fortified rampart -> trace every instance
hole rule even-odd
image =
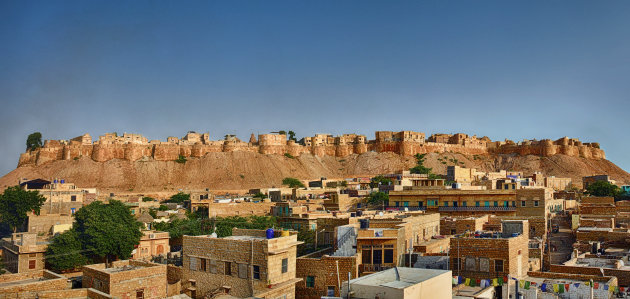
[[[257,141],[253,135],[248,142],[244,142],[232,135],[226,135],[224,140],[209,140],[209,133],[188,132],[184,138],[168,137],[166,142],[148,139],[138,134],[124,134],[120,137],[115,133],[107,133],[94,142],[89,134],[82,135],[69,140],[47,140],[42,148],[22,153],[17,166],[32,164],[38,165],[58,160],[70,160],[86,157],[98,162],[120,159],[135,161],[148,157],[158,161],[169,161],[176,160],[180,157],[202,157],[208,153],[217,152],[245,151],[269,154],[298,156],[307,153],[319,156],[330,156],[343,157],[354,154],[361,154],[368,151],[381,152],[391,152],[406,156],[436,152],[453,152],[472,155],[495,154],[508,154],[550,156],[560,154],[591,159],[605,159],[605,154],[598,143],[583,143],[578,140],[565,137],[554,141],[548,139],[542,140],[527,140],[517,143],[510,140],[492,142],[487,136],[481,138],[460,133],[456,134],[435,134],[426,139],[424,133],[408,131],[395,132],[385,131],[377,131],[375,140],[368,140],[364,135],[346,134],[336,137],[326,134],[317,134],[313,137],[306,137],[299,144],[293,140],[287,140],[287,136],[282,134],[260,134]]]

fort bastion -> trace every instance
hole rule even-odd
[[[171,161],[183,157],[202,157],[208,153],[242,151],[270,154],[299,156],[303,154],[342,157],[354,154],[361,154],[369,151],[380,152],[391,152],[406,156],[434,152],[453,152],[473,155],[496,154],[508,154],[550,156],[559,154],[590,159],[605,159],[605,154],[598,143],[583,143],[579,140],[565,137],[557,140],[525,140],[517,143],[511,140],[493,141],[486,137],[470,136],[466,134],[434,134],[426,138],[425,133],[409,131],[392,132],[388,131],[376,131],[374,140],[368,140],[364,135],[348,134],[337,136],[326,134],[317,134],[312,137],[306,137],[299,143],[293,140],[288,140],[286,135],[278,134],[259,134],[257,141],[253,133],[248,143],[243,141],[233,135],[226,135],[224,140],[210,140],[208,133],[198,133],[191,131],[181,138],[168,137],[166,142],[155,140],[150,141],[142,135],[125,133],[121,137],[115,133],[107,133],[94,142],[88,133],[68,140],[46,140],[43,147],[22,153],[17,167],[32,164],[39,165],[58,160],[69,160],[88,157],[95,161],[102,162],[114,159],[122,159],[132,161],[149,158],[159,161]]]

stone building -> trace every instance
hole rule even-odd
[[[324,296],[335,297],[340,295],[341,284],[348,280],[348,273],[352,279],[358,277],[358,258],[355,250],[354,254],[342,255],[334,255],[332,249],[327,249],[321,251],[298,257],[296,261],[296,277],[304,279],[296,284],[296,298],[314,299],[318,299]]]
[[[390,206],[395,206],[415,208],[432,212],[456,216],[461,216],[487,214],[508,215],[516,215],[516,190],[472,190],[450,189],[435,189],[419,188],[417,189],[398,191],[391,191],[389,194],[389,202]]]
[[[167,293],[167,288],[166,265],[157,264],[148,262],[130,260],[114,261],[109,268],[104,264],[95,264],[82,267],[83,275],[82,283],[84,288],[92,288],[117,298],[165,298]]]
[[[151,230],[145,230],[136,249],[132,253],[132,259],[140,259],[149,260],[154,257],[159,256],[166,256],[170,251],[169,241],[170,237],[168,232],[155,231]]]
[[[51,181],[40,179],[35,180],[21,180],[20,185],[24,190],[31,191],[38,191],[46,200],[41,209],[41,215],[52,214],[62,214],[71,215],[73,214],[84,205],[86,195],[92,191],[91,189],[85,189],[76,187],[73,183],[69,183],[62,179],[55,179]]]
[[[496,232],[479,234],[469,234],[457,236],[451,239],[450,248],[450,259],[449,263],[454,275],[478,279],[490,279],[507,276],[521,278],[527,275],[529,259],[529,233],[528,221],[503,221],[503,228],[501,233]]]
[[[282,298],[295,298],[295,286],[301,279],[296,277],[296,259],[297,245],[303,244],[297,240],[297,232],[281,231],[275,231],[274,238],[268,239],[264,230],[250,230],[233,228],[231,237],[219,238],[208,236],[184,236],[183,243],[183,263],[182,286],[191,297],[195,298],[224,293],[237,297]]]
[[[405,266],[405,255],[414,249],[414,244],[419,244],[430,239],[434,236],[439,234],[439,214],[422,214],[410,213],[399,217],[389,218],[378,218],[366,219],[360,220],[363,222],[356,239],[356,247],[361,259],[359,269],[359,275],[361,276],[399,266]]]
[[[38,238],[36,233],[14,233],[11,237],[2,239],[2,255],[4,267],[10,272],[15,273],[20,273],[32,271],[36,271],[44,269],[44,253],[46,250],[49,242]]]

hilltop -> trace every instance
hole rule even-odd
[[[265,154],[244,151],[210,152],[201,157],[188,157],[186,163],[178,163],[174,161],[158,161],[148,155],[134,161],[123,159],[111,159],[101,163],[85,156],[67,160],[57,160],[41,164],[24,164],[0,179],[0,187],[4,188],[17,183],[20,178],[64,178],[80,187],[95,187],[107,192],[122,191],[147,192],[152,191],[175,191],[179,189],[194,189],[207,188],[225,190],[241,190],[250,188],[280,186],[282,178],[291,176],[303,179],[316,179],[320,177],[335,178],[389,173],[411,168],[416,163],[413,157],[390,152],[368,152],[340,157],[326,155],[322,156],[305,153],[295,157],[275,154]],[[425,165],[434,168],[435,173],[446,173],[446,166],[455,164],[487,171],[496,171],[502,169],[522,171],[527,175],[535,171],[540,171],[549,176],[570,177],[579,187],[582,176],[606,173],[619,182],[630,183],[630,175],[613,163],[605,159],[594,159],[558,154],[549,157],[534,155],[499,154],[427,153]]]

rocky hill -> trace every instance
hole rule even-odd
[[[65,160],[52,161],[44,164],[24,164],[0,179],[0,187],[4,188],[18,183],[19,178],[63,178],[81,187],[95,187],[105,191],[120,191],[151,192],[207,188],[225,190],[239,190],[260,187],[280,186],[282,178],[291,176],[303,179],[332,178],[389,173],[411,168],[415,165],[415,158],[388,152],[369,152],[342,157],[328,156],[318,156],[306,153],[296,157],[289,157],[282,155],[242,151],[210,152],[201,157],[189,157],[185,163],[178,163],[174,161],[157,161],[151,157],[144,157],[138,160],[115,159],[99,162],[87,157]],[[571,177],[577,185],[581,185],[581,176],[600,174],[609,174],[614,179],[620,182],[630,183],[630,174],[606,159],[591,159],[560,154],[547,157],[535,155],[497,154],[470,155],[454,153],[427,153],[425,166],[433,167],[435,173],[445,174],[447,165],[458,165],[486,171],[496,171],[502,169],[522,171],[527,175],[539,170],[546,175],[554,175],[558,177]]]

